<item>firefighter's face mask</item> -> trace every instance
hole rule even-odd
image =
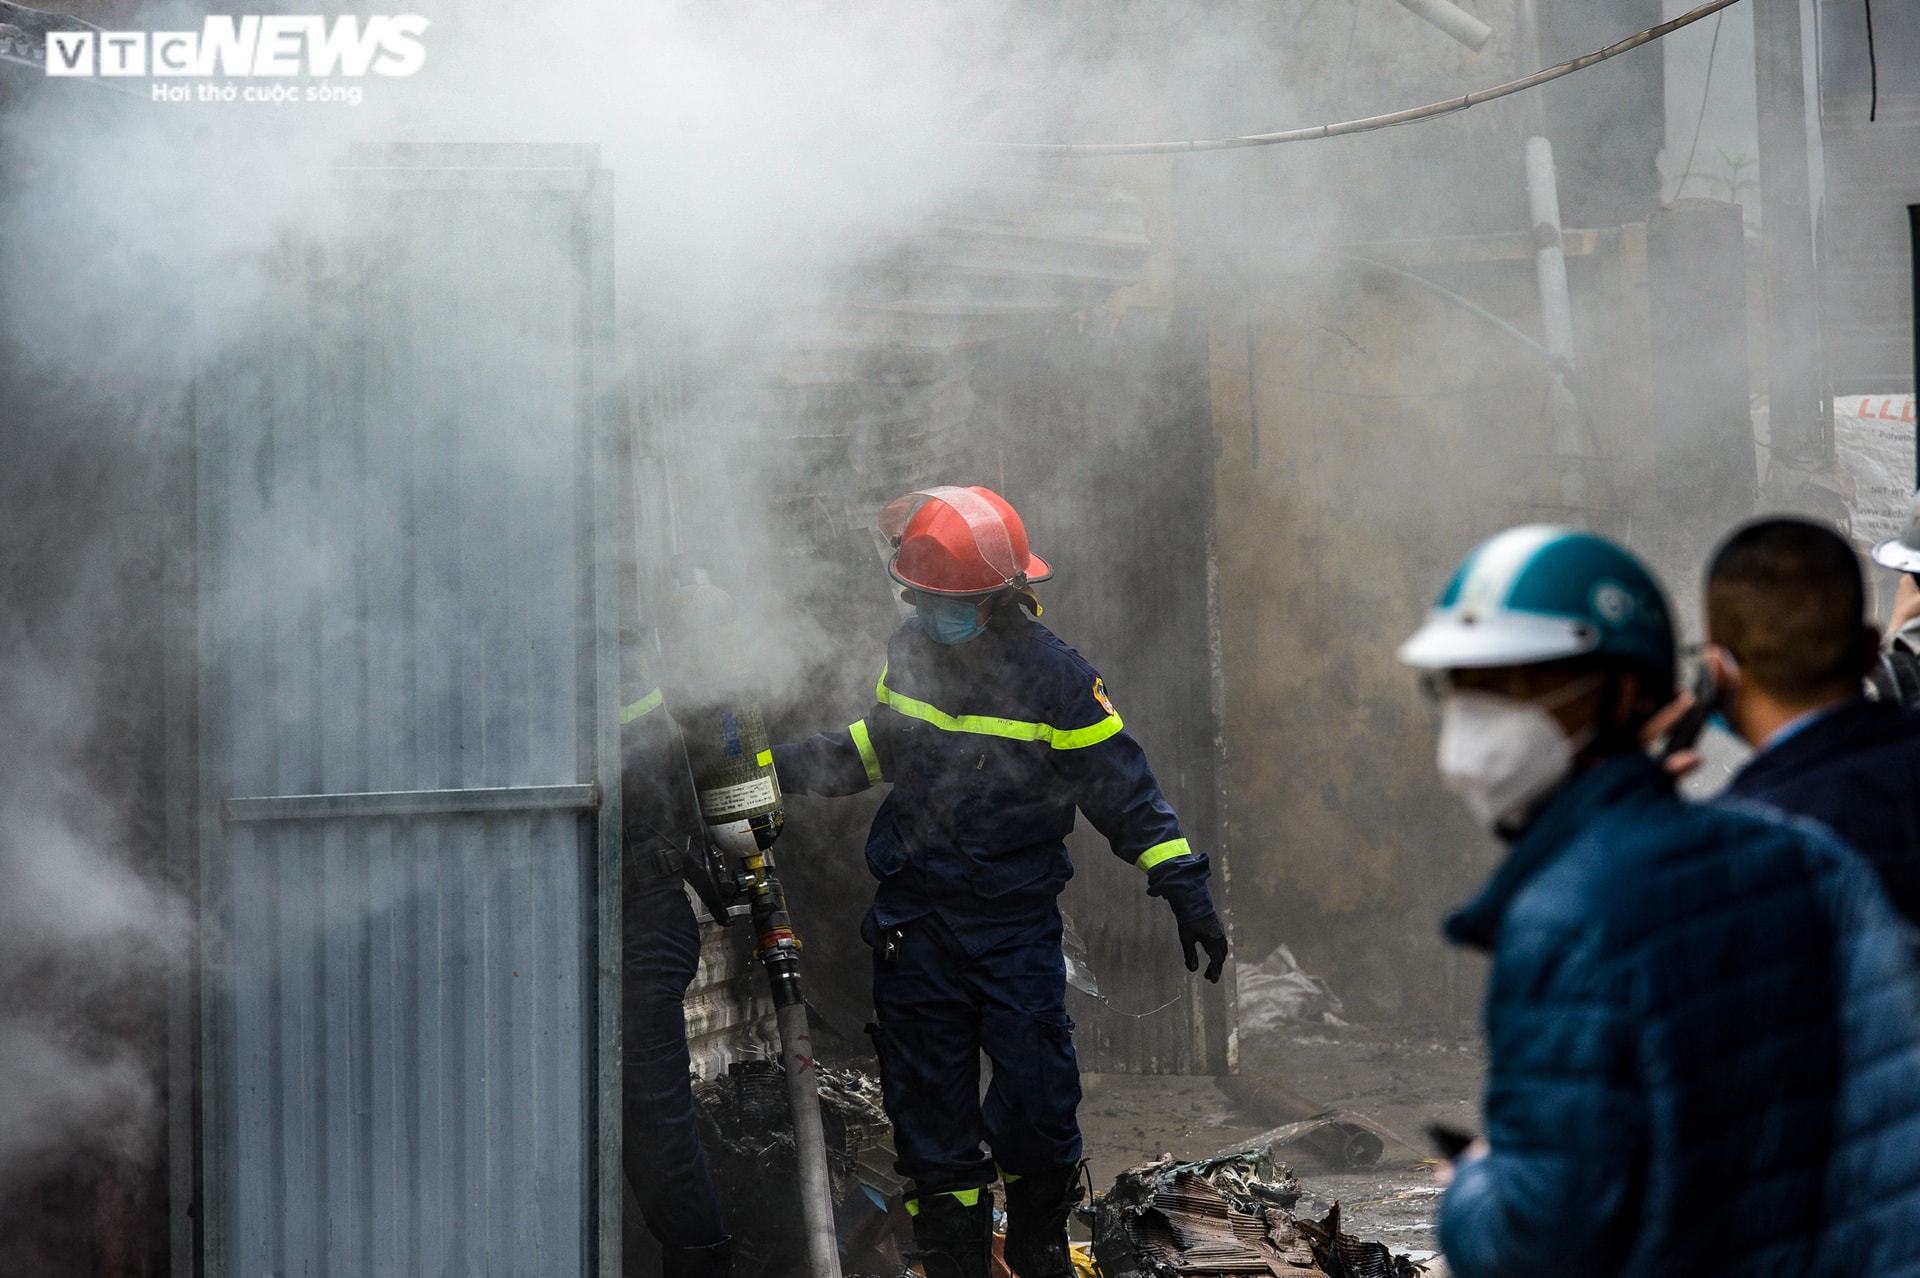
[[[1448,691],[1442,706],[1437,763],[1444,784],[1463,798],[1476,820],[1495,833],[1509,833],[1531,813],[1540,800],[1557,789],[1571,773],[1578,749],[1594,734],[1592,726],[1582,731],[1580,740],[1571,739],[1550,710],[1578,698],[1602,683],[1602,676],[1596,672],[1529,701],[1475,688]]]
[[[917,594],[915,600],[916,612],[926,633],[936,642],[946,645],[962,644],[978,636],[987,626],[981,615],[984,611],[978,598],[958,598]]]

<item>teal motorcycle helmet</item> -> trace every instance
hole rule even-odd
[[[1653,681],[1647,692],[1663,701],[1673,694],[1676,666],[1675,639],[1670,608],[1654,575],[1632,554],[1601,536],[1553,525],[1526,525],[1505,530],[1476,547],[1457,568],[1417,632],[1398,648],[1399,661],[1409,666],[1433,671],[1532,665],[1586,656],[1639,669]]]

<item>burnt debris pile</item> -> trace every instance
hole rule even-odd
[[[1294,1217],[1301,1187],[1289,1168],[1274,1158],[1273,1143],[1193,1162],[1165,1158],[1130,1168],[1079,1214],[1092,1230],[1092,1246],[1075,1245],[1079,1278],[1258,1278],[1419,1278],[1421,1267],[1381,1245],[1341,1233],[1338,1204],[1320,1221]],[[791,1191],[798,1170],[784,1079],[776,1061],[747,1061],[694,1090],[709,1161],[729,1214],[736,1278],[784,1278],[804,1272],[805,1238],[798,1196]],[[896,1276],[908,1274],[913,1240],[877,1080],[859,1071],[821,1068],[820,1085],[843,1273]],[[995,1247],[995,1278],[1014,1278]]]
[[[1163,1159],[1123,1171],[1110,1192],[1095,1201],[1093,1255],[1102,1278],[1227,1278],[1237,1275],[1270,1275],[1274,1278],[1323,1273],[1330,1278],[1416,1278],[1424,1270],[1405,1256],[1396,1256],[1378,1242],[1365,1242],[1341,1233],[1337,1202],[1322,1221],[1297,1219],[1292,1212],[1300,1196],[1299,1184],[1285,1165],[1275,1162],[1268,1147],[1192,1162]]]

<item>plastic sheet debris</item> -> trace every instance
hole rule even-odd
[[[1260,1121],[1279,1124],[1258,1138],[1258,1144],[1275,1148],[1298,1144],[1335,1168],[1357,1168],[1376,1164],[1389,1143],[1406,1146],[1406,1142],[1369,1118],[1347,1111],[1320,1105],[1257,1074],[1222,1075],[1214,1080],[1217,1088],[1244,1111]]]
[[[1338,1203],[1322,1221],[1298,1220],[1291,1211],[1299,1200],[1299,1186],[1288,1167],[1274,1160],[1270,1149],[1259,1147],[1192,1163],[1165,1159],[1128,1169],[1093,1205],[1093,1256],[1105,1278],[1201,1278],[1252,1275],[1292,1278],[1318,1273],[1331,1278],[1418,1278],[1423,1269],[1403,1255],[1395,1256],[1380,1243],[1366,1242],[1341,1233]]]
[[[1097,977],[1090,964],[1087,946],[1078,932],[1070,915],[1062,909],[1062,945],[1068,985],[1096,999],[1102,997]]]
[[[1258,964],[1241,963],[1237,969],[1237,991],[1239,1026],[1242,1033],[1269,1031],[1296,1024],[1342,1024],[1343,1004],[1324,981],[1303,971],[1288,946],[1280,945]]]
[[[1840,469],[1851,480],[1847,503],[1851,518],[1851,530],[1857,543],[1869,546],[1901,535],[1913,489],[1916,406],[1915,395],[1836,395],[1832,402],[1834,449]]]

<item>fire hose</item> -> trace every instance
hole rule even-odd
[[[760,706],[736,687],[729,694],[698,698],[674,711],[683,731],[688,765],[709,842],[727,859],[734,899],[744,898],[774,1005],[794,1134],[810,1278],[841,1278],[831,1179],[812,1040],[799,970],[801,943],[793,927],[770,850],[784,825],[784,806]],[[716,631],[731,628],[731,599],[701,580],[683,593],[682,608],[691,603]],[[727,924],[733,920],[725,899],[707,902],[718,923]],[[726,653],[731,646],[720,642],[705,651]],[[706,684],[708,694],[720,693],[720,680]]]

